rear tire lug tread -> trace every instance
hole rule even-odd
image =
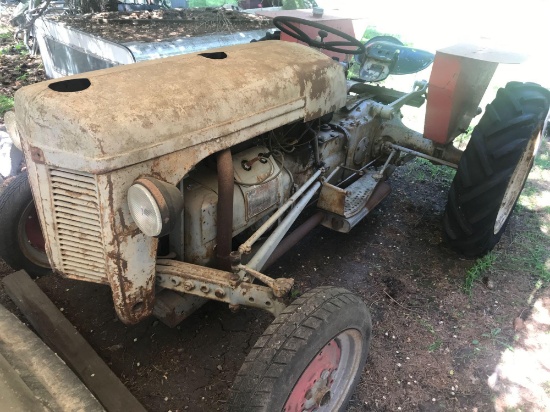
[[[494,233],[493,227],[510,179],[530,141],[541,126],[543,120],[547,113],[550,93],[538,85],[513,82],[499,90],[496,99],[489,105],[479,124],[472,133],[471,140],[459,163],[459,168],[451,185],[443,222],[444,234],[449,245],[459,252],[469,257],[479,256],[491,250],[500,238],[506,227],[507,219],[502,225],[498,233]],[[500,123],[495,119],[501,119]]]

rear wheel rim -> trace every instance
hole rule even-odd
[[[46,268],[50,267],[45,248],[45,241],[43,236],[35,206],[32,200],[25,208],[18,222],[18,235],[17,237],[20,249],[24,256],[35,265]]]
[[[499,209],[496,218],[493,232],[495,235],[499,233],[505,224],[523,188],[533,164],[541,139],[541,134],[537,132],[529,141],[509,181]]]
[[[292,390],[283,409],[285,412],[304,411],[331,411],[338,410],[344,403],[354,382],[353,381],[361,362],[362,347],[364,343],[360,332],[354,329],[349,329],[342,332],[324,346],[307,366]]]

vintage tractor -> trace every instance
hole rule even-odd
[[[209,299],[225,302],[233,309],[246,306],[264,309],[276,318],[252,348],[233,385],[229,409],[237,411],[344,411],[365,364],[371,332],[370,314],[361,299],[343,288],[319,287],[288,303],[294,279],[269,277],[264,270],[318,224],[340,232],[348,232],[391,192],[387,181],[395,168],[417,156],[458,169],[450,190],[443,226],[448,243],[463,255],[478,256],[492,249],[501,237],[533,163],[550,100],[550,92],[535,84],[509,83],[487,107],[464,153],[451,143],[469,125],[498,62],[509,58],[471,47],[453,47],[437,53],[429,83],[417,82],[409,94],[371,84],[393,73],[415,72],[429,65],[433,57],[386,37],[369,41],[366,46],[349,35],[321,24],[290,17],[278,17],[273,21],[281,31],[307,45],[276,40],[264,41],[97,71],[25,87],[16,94],[15,112],[8,116],[9,127],[24,152],[28,173],[18,176],[0,200],[0,253],[7,263],[37,276],[51,270],[70,278],[110,285],[117,315],[127,324],[134,324],[154,314],[173,326]],[[425,134],[411,130],[402,123],[401,106],[421,106],[428,96]],[[320,52],[326,50],[342,55],[355,55],[356,79],[346,80],[350,60],[338,61]]]

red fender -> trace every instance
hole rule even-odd
[[[424,131],[424,136],[429,139],[441,144],[446,144],[467,129],[473,117],[477,114],[478,106],[499,63],[520,63],[525,60],[524,56],[515,53],[505,52],[485,47],[468,44],[459,44],[444,49],[438,50],[435,57],[429,83]]]

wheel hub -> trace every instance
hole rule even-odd
[[[26,218],[25,225],[25,231],[28,241],[32,247],[36,249],[41,252],[45,253],[45,241],[41,229],[37,213],[35,208],[32,208]]]
[[[333,372],[337,370],[341,359],[341,350],[335,339],[330,340],[310,363],[300,377],[284,407],[284,412],[291,412],[316,411],[320,407],[328,405],[331,399],[331,387],[333,383]]]
[[[328,381],[331,375],[331,370],[324,370],[321,374],[320,378],[315,382],[313,383],[313,387],[307,391],[305,396],[306,400],[303,406],[303,410],[309,411],[316,407],[320,406],[324,406],[330,402],[330,387],[332,382]]]

